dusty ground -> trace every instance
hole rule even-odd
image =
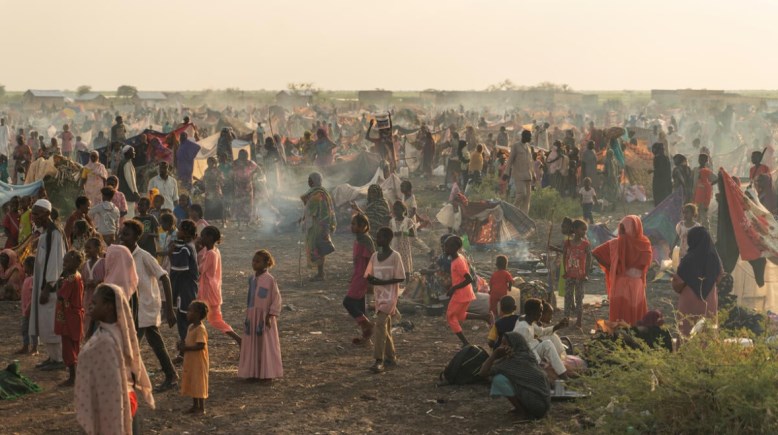
[[[181,412],[191,406],[191,400],[180,396],[177,391],[156,395],[157,410],[141,407],[142,425],[145,433],[483,433],[514,432],[518,430],[528,433],[557,433],[578,432],[575,403],[554,403],[550,418],[524,425],[506,414],[510,407],[506,401],[489,399],[487,386],[437,387],[438,375],[459,347],[458,341],[448,329],[444,318],[429,317],[421,313],[403,315],[415,324],[415,330],[395,336],[400,365],[396,370],[375,376],[367,370],[372,363],[372,349],[352,346],[351,339],[357,332],[354,324],[341,305],[351,271],[351,234],[339,233],[335,238],[337,252],[328,259],[329,280],[324,283],[299,285],[297,234],[266,235],[255,232],[227,229],[221,249],[224,267],[224,318],[237,329],[244,319],[246,286],[252,251],[264,247],[275,254],[278,265],[272,272],[278,280],[285,307],[279,320],[285,375],[270,387],[247,383],[236,377],[239,348],[228,338],[210,327],[210,396],[206,402],[207,415],[199,418],[187,417]],[[72,389],[56,387],[66,376],[65,372],[48,373],[36,371],[32,366],[46,357],[11,355],[20,345],[18,326],[20,313],[19,302],[0,302],[0,362],[3,366],[18,358],[24,374],[40,384],[45,391],[13,401],[0,402],[0,423],[3,433],[81,433],[73,414]],[[649,307],[671,312],[665,301],[674,299],[667,284],[649,284]],[[473,343],[486,345],[487,326],[482,322],[466,322],[465,331]],[[163,380],[158,363],[147,343],[141,345],[144,359],[155,384]],[[544,251],[547,223],[538,221],[538,232],[531,240],[531,252]],[[587,333],[596,318],[607,317],[607,308],[587,307],[584,329]],[[491,270],[494,252],[476,252],[473,257],[481,270]],[[587,293],[604,295],[602,276],[596,276],[587,287]],[[163,332],[169,351],[174,348],[177,332],[165,327]],[[569,329],[564,332],[580,344],[585,338],[583,331]],[[439,230],[424,236],[433,247]],[[430,192],[419,197],[433,198],[438,196]],[[425,264],[420,256],[415,264]],[[633,211],[645,211],[643,205]]]

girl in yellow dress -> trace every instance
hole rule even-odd
[[[189,325],[185,341],[179,343],[179,351],[184,354],[183,373],[181,381],[181,395],[193,397],[193,407],[186,412],[193,414],[204,414],[204,401],[208,396],[208,382],[209,360],[207,345],[208,337],[203,321],[208,315],[208,306],[201,301],[194,301],[188,306],[187,318]]]

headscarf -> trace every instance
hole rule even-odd
[[[610,145],[609,149],[613,151],[615,157],[621,167],[625,167],[625,157],[623,151],[619,142],[618,138],[611,138]]]
[[[116,299],[117,319],[116,324],[121,335],[121,349],[125,367],[133,376],[135,384],[135,389],[139,391],[144,400],[153,408],[155,407],[155,402],[152,394],[153,388],[141,356],[137,335],[130,306],[128,300],[125,296],[123,290],[119,286],[107,283],[102,284],[109,287],[113,290]],[[129,252],[126,247],[120,246],[123,248]]]
[[[664,324],[664,320],[663,315],[660,310],[653,310],[647,312],[642,319],[637,322],[637,326],[649,327],[653,326],[660,327]]]
[[[606,275],[606,280],[608,295],[615,288],[617,276],[623,275],[625,271],[631,268],[639,260],[640,256],[647,252],[649,256],[652,251],[650,240],[643,233],[643,227],[642,222],[638,216],[633,215],[629,215],[624,217],[620,223],[617,238],[606,242],[609,253],[610,264],[605,267]],[[648,265],[646,265],[643,275],[647,272]]]
[[[517,392],[523,391],[532,392],[536,403],[526,404],[528,397],[522,397],[522,403],[528,411],[542,409],[548,410],[550,406],[550,389],[546,374],[539,366],[535,355],[530,349],[524,337],[517,332],[510,331],[504,335],[511,347],[512,351],[511,355],[496,362],[491,369],[491,375],[501,374],[509,380]],[[533,415],[538,418],[544,415]]]
[[[309,180],[311,180],[311,184],[313,184],[313,188],[322,186],[322,175],[318,172],[312,172],[309,176]]]
[[[106,249],[105,262],[105,272],[104,283],[118,285],[125,293],[125,298],[129,299],[137,291],[138,277],[133,256],[127,247],[120,245],[113,244]]]
[[[384,197],[382,188],[377,184],[373,184],[369,186],[367,196],[367,204],[365,212],[370,223],[372,234],[376,234],[379,229],[388,225],[391,217],[390,211],[387,203]]]
[[[694,293],[694,294],[702,300],[706,300],[710,292],[713,288],[722,270],[722,264],[709,233],[705,227],[695,227],[690,229],[687,236],[688,248],[686,255],[681,260],[677,272],[677,274]]]

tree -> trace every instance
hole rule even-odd
[[[76,93],[80,96],[88,93],[91,92],[91,86],[87,85],[82,85],[78,87]]]
[[[315,86],[315,84],[311,82],[294,82],[288,84],[287,87],[288,90],[293,93],[305,93],[316,94],[321,90]]]
[[[497,91],[509,91],[518,90],[521,88],[516,85],[509,79],[505,79],[505,80],[489,86],[486,90],[490,92]]]
[[[117,97],[120,97],[131,98],[136,96],[138,91],[136,87],[128,85],[121,85],[123,86],[119,86],[116,93]]]

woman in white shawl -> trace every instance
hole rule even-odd
[[[152,386],[141,357],[130,307],[122,289],[115,285],[101,284],[95,291],[89,310],[91,317],[98,325],[94,334],[86,343],[80,352],[75,389],[75,400],[77,421],[87,434],[112,435],[123,435],[133,433],[133,422],[137,404],[136,391],[153,409],[155,405],[152,393]]]

